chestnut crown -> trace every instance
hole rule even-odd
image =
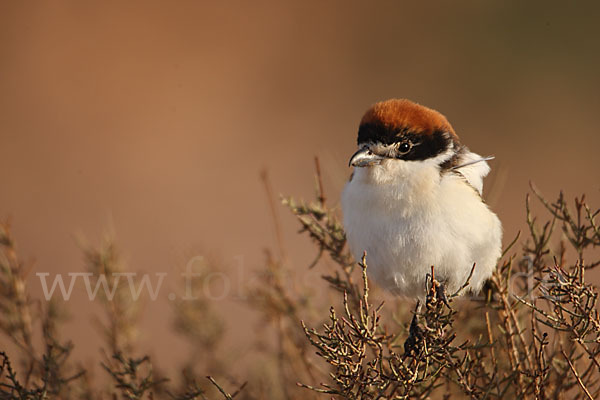
[[[401,159],[409,161],[416,160],[422,160],[434,157],[453,147],[458,150],[461,146],[457,135],[445,116],[434,110],[405,99],[392,99],[376,103],[370,107],[362,118],[358,133],[358,146],[369,146],[373,152],[383,157]]]

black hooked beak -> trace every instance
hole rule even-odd
[[[378,155],[374,153],[366,146],[360,149],[353,154],[349,162],[349,166],[358,167],[367,167],[375,165],[379,165],[382,161],[384,157]]]

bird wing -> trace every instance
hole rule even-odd
[[[481,196],[483,187],[483,179],[490,172],[490,168],[487,162],[495,157],[483,157],[475,153],[469,151],[465,151],[460,155],[456,166],[452,168],[464,176],[468,183],[478,191]]]

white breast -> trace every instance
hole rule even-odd
[[[349,245],[356,259],[360,259],[363,251],[367,251],[368,274],[386,289],[401,295],[420,297],[424,294],[425,276],[434,264],[437,279],[445,282],[449,293],[456,291],[467,278],[473,263],[477,264],[471,283],[472,290],[478,291],[491,273],[501,252],[501,225],[498,219],[483,202],[476,191],[459,175],[451,173],[440,175],[438,166],[426,161],[410,162],[398,160],[386,160],[380,165],[367,168],[356,168],[354,176],[346,185],[342,194],[343,219]]]

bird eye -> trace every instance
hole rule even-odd
[[[404,142],[399,145],[398,149],[400,153],[404,154],[410,151],[410,150],[412,146],[410,142]]]

